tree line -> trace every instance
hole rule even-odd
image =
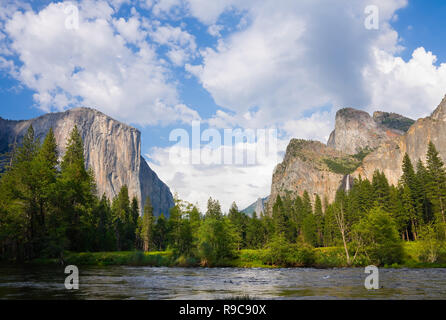
[[[35,136],[31,125],[20,146],[14,146],[13,151],[6,156],[0,181],[0,258],[7,260],[24,261],[39,257],[63,257],[63,251],[85,252],[142,250],[147,251],[171,250],[178,258],[198,261],[203,265],[212,265],[236,258],[239,250],[273,248],[275,252],[285,248],[343,247],[348,264],[353,263],[358,255],[365,255],[372,261],[383,264],[402,261],[402,241],[426,240],[437,245],[446,239],[445,209],[446,205],[446,169],[433,143],[429,143],[426,164],[418,160],[415,169],[408,155],[404,156],[401,178],[397,186],[390,186],[384,173],[376,171],[371,181],[358,177],[349,191],[339,190],[332,204],[316,194],[313,202],[306,191],[300,196],[288,191],[275,199],[270,212],[249,216],[238,210],[234,202],[227,215],[223,213],[219,201],[209,198],[205,215],[194,205],[175,197],[175,205],[167,215],[154,216],[150,198],[146,200],[141,217],[137,198],[130,199],[127,186],[123,186],[118,195],[111,201],[104,196],[98,198],[93,171],[86,169],[82,139],[77,127],[73,129],[67,142],[65,154],[60,161],[53,129],[49,131],[42,144]],[[435,261],[435,252],[426,250],[430,260]]]
[[[14,145],[13,151],[3,157],[3,171],[0,182],[0,251],[2,259],[24,261],[39,257],[60,257],[65,250],[80,251],[127,250],[134,248],[139,211],[137,198],[129,200],[127,187],[123,187],[120,193],[111,203],[105,196],[98,197],[93,171],[86,169],[83,142],[77,127],[72,130],[67,142],[65,154],[60,162],[54,131],[50,129],[42,144],[35,136],[34,128],[30,125],[20,146]]]

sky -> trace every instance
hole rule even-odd
[[[135,126],[142,132],[142,152],[152,169],[180,198],[198,204],[203,211],[209,196],[219,200],[226,211],[234,200],[240,209],[269,194],[273,170],[281,160],[291,137],[326,142],[333,127],[336,111],[346,106],[371,112],[379,110],[399,113],[416,119],[430,114],[446,94],[446,21],[446,5],[445,1],[399,0],[263,0],[136,0],[23,1],[1,0],[0,5],[0,116],[9,119],[28,119],[50,112],[62,111],[76,107],[93,107],[118,120]],[[241,132],[242,139],[223,139],[225,132],[232,129]],[[248,161],[249,150],[255,150],[255,161]],[[194,141],[193,124],[200,127]],[[254,137],[242,137],[248,132],[254,132]],[[262,136],[263,129],[274,136]],[[237,163],[237,154],[245,160]],[[199,161],[192,160],[198,151]],[[232,153],[228,161],[221,159]]]

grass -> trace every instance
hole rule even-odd
[[[64,257],[65,264],[99,266],[127,265],[132,266],[173,267],[196,267],[200,265],[199,259],[181,256],[176,258],[172,251],[154,252],[126,251],[124,252],[102,252],[90,253],[86,252],[82,253],[66,252]],[[230,261],[223,262],[215,267],[259,268],[277,268],[282,267],[279,265],[269,265],[264,262],[268,250],[262,249],[254,250],[248,249],[240,250],[238,257]],[[428,263],[424,262],[419,259],[419,244],[415,242],[404,243],[404,258],[401,264],[396,264],[384,267],[398,268],[402,267],[413,268],[446,268],[446,247],[441,252],[437,263]],[[347,267],[344,249],[343,247],[324,247],[313,249],[315,258],[313,263],[304,267],[326,268]],[[40,258],[31,261],[31,264],[43,265],[54,264],[60,264],[59,259],[48,259]],[[364,256],[358,255],[352,267],[363,267],[369,264],[368,259]]]
[[[92,253],[88,252],[78,253],[70,252],[66,252],[64,258],[66,264],[81,265],[91,265],[98,266],[119,265],[144,266],[174,266],[173,253],[169,251],[159,252],[124,251],[123,251],[124,252],[96,252]]]

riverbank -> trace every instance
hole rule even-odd
[[[80,253],[70,252],[66,252],[64,256],[64,264],[95,266],[115,266],[119,265],[136,266],[169,267],[197,267],[201,266],[199,259],[196,258],[176,257],[172,251],[152,252],[130,251],[122,252],[84,252]],[[274,264],[268,262],[268,251],[264,249],[256,250],[239,250],[237,258],[217,263],[212,267],[256,268],[304,267],[325,268],[331,268],[348,267],[345,257],[345,253],[343,247],[326,247],[307,250],[307,256],[303,259],[292,264]],[[386,265],[382,267],[403,268],[446,268],[446,252],[442,252],[436,263],[431,263],[420,260],[417,243],[412,242],[404,244],[404,258],[401,264]],[[36,265],[52,265],[61,264],[60,259],[53,259],[39,258],[31,261],[27,264]],[[358,255],[350,267],[362,267],[370,264],[366,256]]]

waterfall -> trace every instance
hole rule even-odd
[[[350,177],[349,173],[346,177],[346,191],[348,192],[350,189]]]

